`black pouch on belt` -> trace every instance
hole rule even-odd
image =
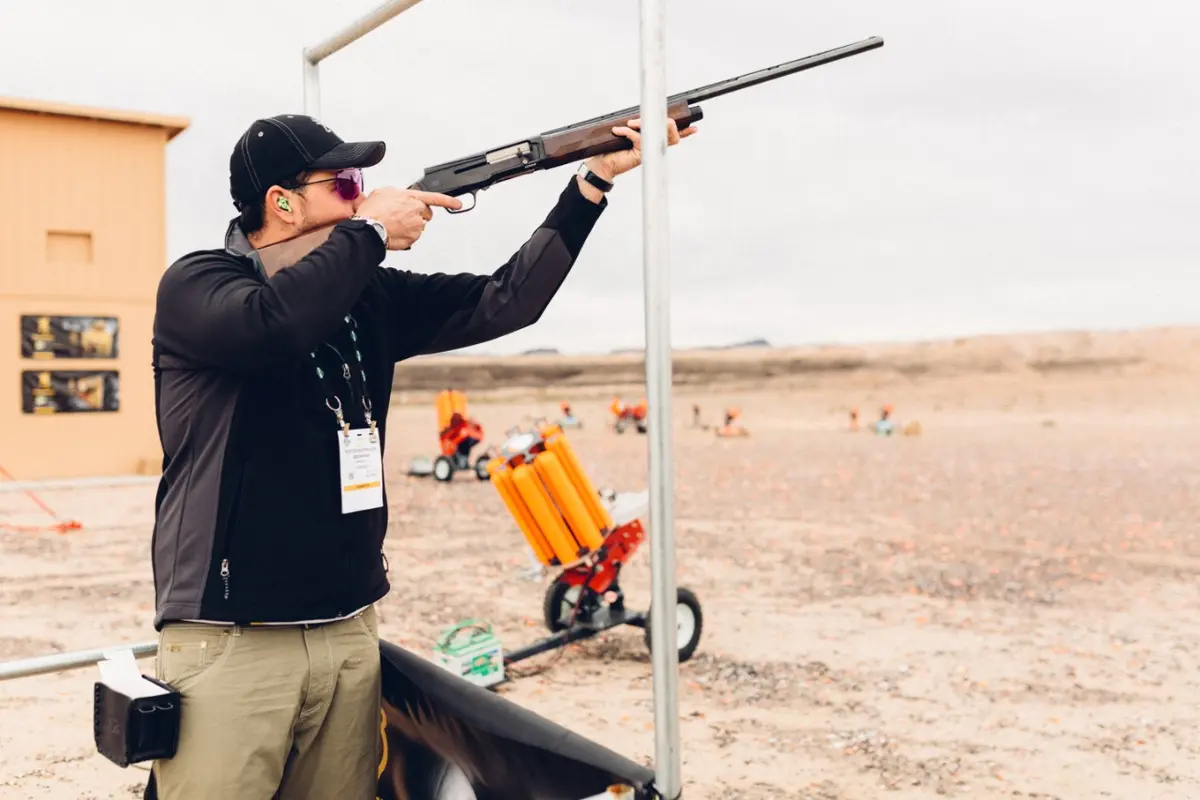
[[[94,737],[97,750],[111,761],[122,767],[139,762],[173,757],[177,748],[180,726],[181,696],[174,688],[153,678],[143,675],[141,688],[125,685],[115,688],[100,680],[94,683]]]

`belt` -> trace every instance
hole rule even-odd
[[[262,629],[279,628],[296,628],[306,630],[316,629],[332,624],[355,619],[361,616],[371,606],[366,606],[348,615],[324,620],[269,622],[241,622],[188,619],[179,621],[218,626]]]

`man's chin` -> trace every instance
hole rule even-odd
[[[293,238],[305,235],[315,231],[331,228],[340,222],[350,219],[353,215],[351,212],[346,214],[324,219],[318,222],[310,222],[306,221],[304,226],[298,230],[293,236]]]

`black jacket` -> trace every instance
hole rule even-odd
[[[607,201],[596,204],[583,197],[573,176],[553,209],[522,247],[492,275],[415,273],[380,266],[386,252],[377,234],[362,221],[340,222],[326,242],[297,263],[266,280],[241,230],[231,224],[225,248],[188,253],[167,269],[159,285],[152,339],[157,418],[164,457],[157,496],[152,551],[156,596],[155,628],[171,620],[196,619],[242,623],[326,619],[347,613],[382,598],[390,588],[382,550],[387,523],[386,494],[383,508],[342,515],[336,420],[325,401],[332,390],[341,398],[347,421],[357,428],[365,423],[357,386],[346,387],[334,348],[354,367],[353,349],[360,351],[374,418],[384,441],[395,363],[411,356],[446,351],[495,339],[536,322],[565,279]],[[328,377],[322,382],[313,365],[320,362]],[[347,314],[357,327],[351,340]]]

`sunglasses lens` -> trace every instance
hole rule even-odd
[[[362,193],[363,179],[361,170],[357,169],[350,169],[339,172],[334,179],[334,186],[339,195],[345,200],[354,200]]]

